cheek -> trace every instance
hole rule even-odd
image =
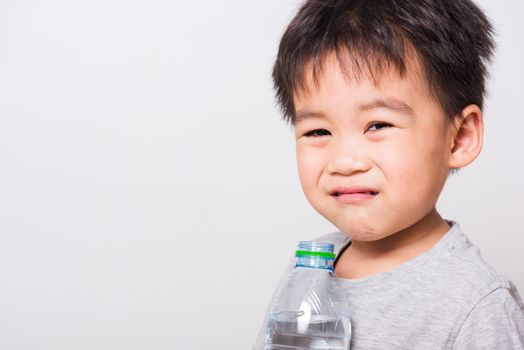
[[[300,180],[303,188],[305,192],[310,192],[318,182],[318,180],[322,173],[323,172],[324,164],[323,158],[321,152],[316,151],[310,148],[297,146],[296,158],[297,160],[297,168]]]
[[[378,166],[380,167],[385,180],[390,181],[392,180],[404,182],[403,180],[408,181],[416,171],[419,163],[417,157],[417,153],[413,151],[415,146],[413,142],[407,142],[411,140],[409,138],[399,139],[401,138],[383,144],[375,150],[373,158],[377,159]]]
[[[411,197],[424,198],[432,201],[440,192],[447,176],[447,168],[444,158],[442,142],[436,139],[418,139],[414,137],[409,139],[411,142],[400,142],[387,150],[383,150],[382,157],[382,166],[384,175],[387,181],[394,184],[391,190],[398,194],[400,198],[407,198]]]

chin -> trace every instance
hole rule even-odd
[[[372,221],[364,220],[347,220],[343,222],[338,222],[327,219],[330,221],[342,232],[351,238],[353,240],[366,242],[377,241],[390,235],[382,229],[376,225],[378,223]]]

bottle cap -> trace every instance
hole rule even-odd
[[[334,244],[322,242],[308,241],[300,241],[295,254],[297,260],[295,267],[315,268],[333,271],[333,264],[335,259],[334,248]]]

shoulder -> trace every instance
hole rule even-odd
[[[447,243],[442,250],[444,259],[439,259],[441,271],[446,273],[447,295],[458,305],[462,305],[453,349],[490,349],[494,348],[513,349],[524,349],[524,306],[521,298],[514,284],[507,278],[499,273],[482,258],[480,251],[461,230],[458,224],[454,223]]]
[[[509,286],[505,286],[497,288],[479,300],[469,313],[462,324],[457,334],[452,349],[520,349],[524,350],[524,305],[515,287],[510,282]]]
[[[454,222],[446,242],[442,246],[441,255],[445,259],[437,259],[435,262],[441,265],[439,270],[445,272],[448,276],[447,280],[455,284],[455,291],[460,291],[470,300],[476,304],[479,301],[494,291],[500,288],[510,290],[515,289],[510,280],[498,272],[484,260],[477,246],[473,244],[461,229],[458,223]]]

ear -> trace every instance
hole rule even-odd
[[[480,109],[477,105],[469,105],[463,109],[460,115],[455,118],[454,123],[454,127],[452,131],[452,138],[451,153],[449,159],[449,168],[461,168],[471,163],[479,154],[482,148],[483,142],[483,134],[484,128],[482,111]]]

